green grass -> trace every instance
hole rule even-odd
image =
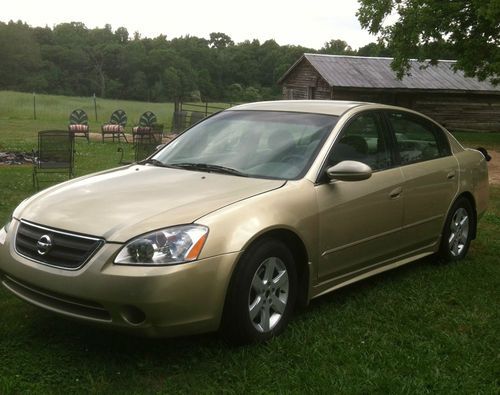
[[[20,301],[1,288],[0,293],[0,394],[37,393],[93,393],[97,394],[138,393],[339,393],[347,394],[428,393],[498,394],[500,390],[499,329],[500,267],[497,262],[500,248],[500,187],[491,187],[491,206],[479,225],[478,239],[474,241],[467,259],[456,264],[434,265],[431,259],[422,260],[353,285],[313,301],[309,307],[297,314],[284,334],[266,344],[231,348],[214,335],[175,339],[143,339],[98,329],[64,319]],[[54,111],[49,119],[34,121],[13,116],[8,119],[0,101],[0,121],[14,126],[0,133],[0,149],[32,149],[36,140],[36,130],[60,123],[64,126],[66,117],[58,119]],[[33,192],[31,185],[31,168],[27,166],[0,166],[0,222],[4,222],[18,203]],[[81,175],[116,165],[119,157],[116,151],[119,144],[77,141],[76,174]],[[475,146],[478,141],[490,149],[498,143],[498,135],[489,134],[479,135],[458,134],[458,138],[467,145]],[[150,107],[148,103],[136,103],[137,113]],[[129,159],[133,155],[130,146],[122,145]],[[109,101],[109,108],[119,108],[119,104]],[[60,98],[55,103],[80,99]]]
[[[75,109],[80,108],[86,111],[92,124],[99,125],[109,120],[111,113],[118,109],[122,109],[127,113],[129,125],[138,122],[141,114],[147,110],[151,110],[157,115],[159,123],[167,123],[172,120],[173,103],[150,103],[122,100],[96,99],[98,120],[96,122],[94,103],[93,97],[74,97],[40,94],[36,94],[36,112],[37,120],[54,121],[63,121],[62,127],[66,128],[68,123],[69,115]],[[33,120],[33,94],[25,93],[6,91],[0,91],[0,119],[5,120]]]
[[[108,121],[112,112],[118,109],[122,109],[127,113],[128,121],[126,131],[130,132],[132,126],[137,124],[142,113],[148,110],[152,111],[157,115],[158,123],[164,124],[165,132],[171,129],[174,107],[173,103],[149,103],[130,101],[111,100],[97,98],[97,111],[98,117],[96,122],[93,97],[72,97],[36,94],[36,121],[33,112],[33,94],[5,91],[0,91],[0,150],[12,149],[23,150],[31,150],[36,142],[36,134],[38,130],[53,129],[59,129],[66,130],[70,113],[77,108],[81,108],[87,112],[91,132],[100,133],[100,126]]]
[[[452,133],[457,139],[468,147],[475,148],[481,146],[486,147],[491,150],[500,151],[500,131],[496,132],[487,132],[481,133],[467,132],[462,132],[458,131]]]

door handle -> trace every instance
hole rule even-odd
[[[392,199],[396,198],[400,196],[402,192],[402,187],[397,187],[389,193],[389,197]]]
[[[450,180],[454,179],[456,174],[456,172],[454,171],[450,171],[447,175],[447,179]]]

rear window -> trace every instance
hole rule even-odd
[[[443,132],[439,127],[425,119],[412,114],[400,112],[388,112],[388,118],[394,132],[399,156],[401,164],[406,164],[435,159],[441,157],[450,155],[451,153],[447,139]]]

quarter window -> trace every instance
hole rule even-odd
[[[392,165],[391,155],[384,134],[379,125],[378,117],[373,113],[367,113],[359,116],[349,123],[341,133],[329,157],[328,166],[332,166],[342,161],[347,160],[359,161],[368,165],[374,170],[386,169]]]
[[[394,131],[401,164],[405,164],[422,161],[435,159],[444,156],[449,155],[449,147],[443,134],[436,126],[424,119],[418,118],[409,114],[394,112],[389,112],[388,117]]]

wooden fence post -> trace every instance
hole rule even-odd
[[[36,95],[34,90],[33,93],[33,114],[34,120],[38,119],[36,117]]]
[[[95,120],[96,122],[98,121],[97,108],[96,99],[96,95],[94,92],[93,97],[94,104],[95,116]]]

